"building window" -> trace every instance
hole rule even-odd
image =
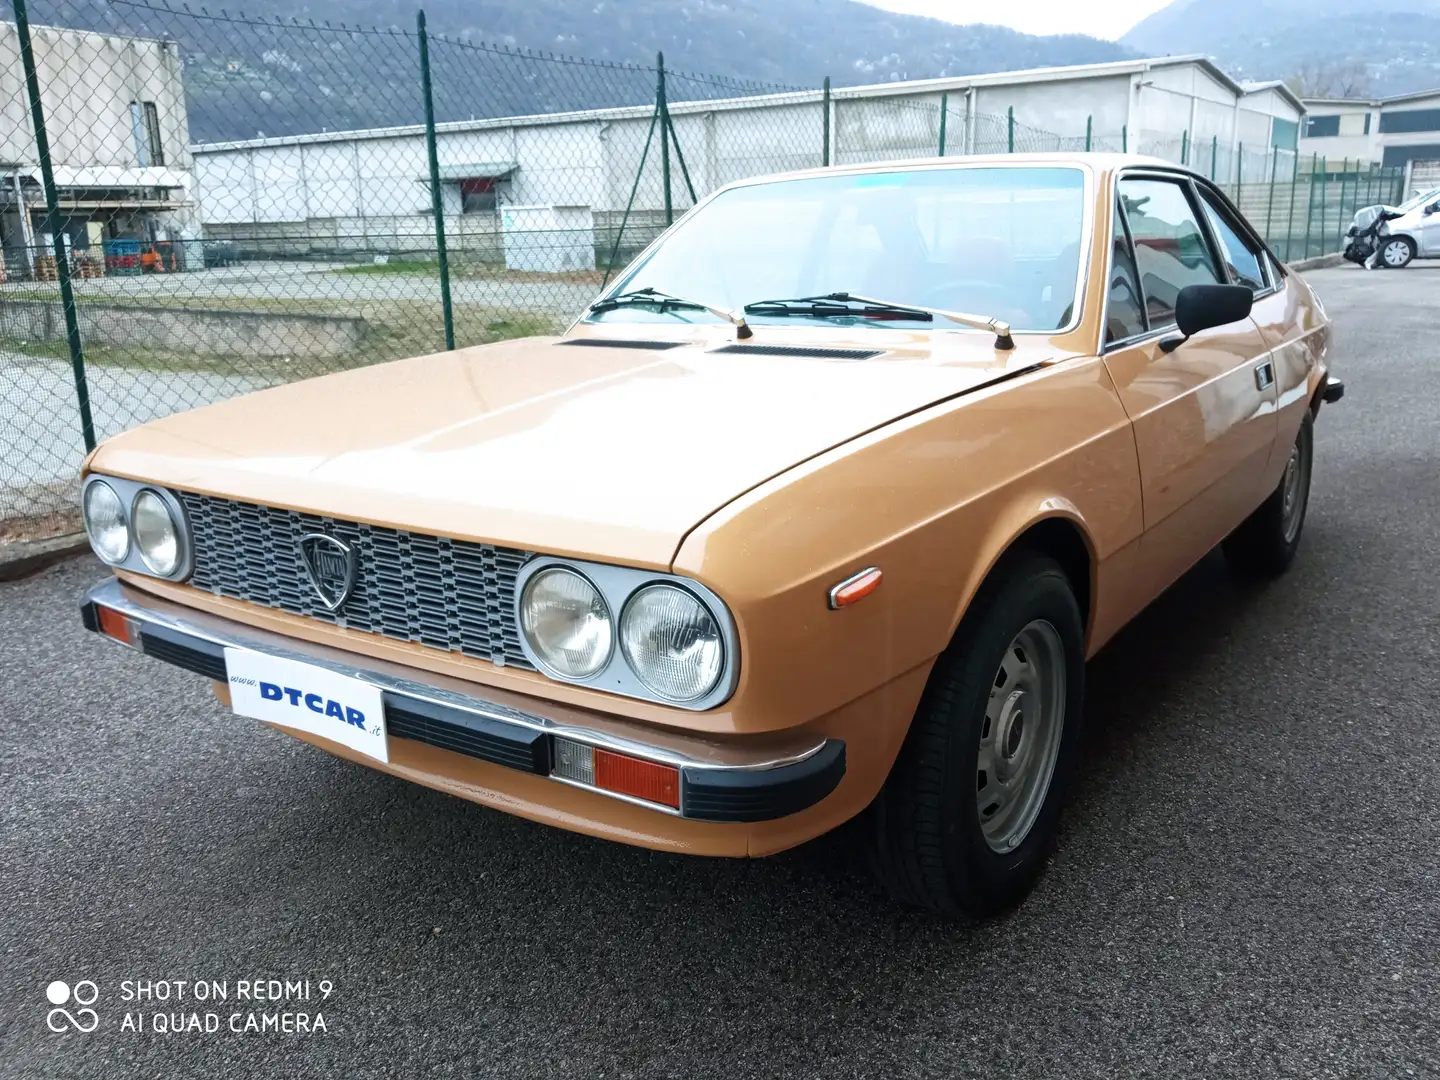
[[[1384,133],[1398,133],[1440,131],[1440,109],[1426,109],[1388,112],[1382,112],[1379,119],[1379,132]]]
[[[161,166],[165,165],[164,152],[157,107],[154,102],[144,102],[143,106],[145,127],[152,165]]]
[[[1371,131],[1371,113],[1367,111],[1364,116],[1363,134],[1368,135]]]
[[[1339,136],[1340,118],[1339,114],[1310,116],[1306,118],[1305,137],[1310,138],[1328,137]]]
[[[461,179],[459,182],[463,214],[494,213],[497,208],[497,180],[493,177]]]
[[[1403,168],[1410,160],[1421,161],[1440,160],[1440,143],[1429,145],[1405,145],[1384,147],[1381,166],[1389,168]]]
[[[138,162],[141,167],[163,166],[165,162],[157,106],[152,102],[131,102],[130,107],[132,130]]]

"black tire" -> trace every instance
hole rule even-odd
[[[1296,455],[1299,471],[1297,497],[1291,516],[1287,517],[1285,496],[1290,473],[1288,466],[1276,489],[1223,543],[1223,551],[1233,570],[1247,576],[1273,577],[1283,573],[1290,565],[1298,551],[1307,510],[1313,463],[1313,418],[1307,411],[1291,452]]]
[[[1392,237],[1381,237],[1379,242],[1381,254],[1379,264],[1388,269],[1401,269],[1408,265],[1414,258],[1417,250],[1415,243],[1411,238],[1404,236],[1394,236]],[[1403,244],[1405,249],[1403,261],[1392,262],[1387,259],[1386,254],[1391,245]]]
[[[1022,900],[1034,885],[1054,841],[1065,790],[1075,762],[1082,712],[1084,669],[1084,624],[1071,586],[1059,564],[1044,555],[1022,550],[1004,558],[978,593],[949,646],[937,660],[903,746],[885,786],[871,809],[872,858],[877,875],[899,902],[948,917],[973,921],[1000,913]],[[1063,709],[1054,763],[1038,814],[1014,850],[998,853],[986,839],[977,802],[980,745],[992,686],[996,686],[1003,659],[1021,631],[1040,619],[1056,631],[1063,653]]]

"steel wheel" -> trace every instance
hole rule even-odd
[[[1387,241],[1382,249],[1382,259],[1387,266],[1393,268],[1402,268],[1411,260],[1412,254],[1410,245],[1404,238],[1396,238]]]
[[[1039,618],[1027,624],[1009,645],[991,687],[981,734],[976,777],[977,808],[984,840],[994,852],[1007,853],[1019,846],[1032,828],[1043,804],[1051,782],[1063,730],[1066,695],[1066,669],[1064,649],[1059,633],[1051,623]]]

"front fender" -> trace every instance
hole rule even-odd
[[[1133,435],[1101,361],[1091,358],[1070,361],[905,418],[805,463],[726,506],[690,533],[676,554],[672,569],[703,582],[723,597],[736,617],[742,660],[739,684],[726,710],[731,731],[764,731],[812,721],[929,662],[947,645],[975,591],[1010,544],[1038,521],[1059,516],[1081,528],[1096,563],[1134,542],[1141,530],[1140,482]],[[832,585],[873,564],[885,574],[880,589],[853,606],[830,611],[826,597]]]

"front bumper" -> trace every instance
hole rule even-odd
[[[573,781],[552,774],[556,738],[677,769],[679,785],[678,809],[591,786],[586,791],[693,821],[739,823],[770,821],[805,810],[831,794],[846,772],[845,742],[813,735],[789,746],[757,745],[751,752],[730,742],[720,748],[676,746],[674,740],[647,738],[644,729],[620,732],[579,726],[443,685],[429,674],[260,630],[224,618],[139,596],[113,579],[91,589],[80,606],[86,629],[102,632],[101,608],[127,619],[130,645],[148,655],[225,684],[227,677],[224,649],[230,647],[296,660],[358,678],[381,689],[389,739],[415,742],[573,787]]]

